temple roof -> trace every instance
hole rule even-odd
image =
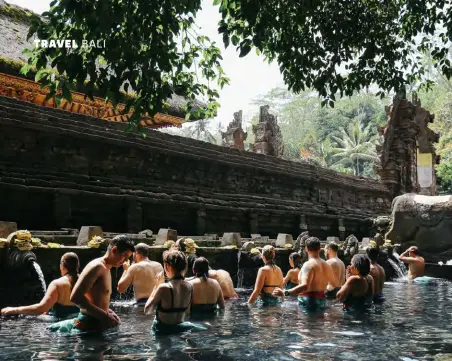
[[[3,41],[0,41],[0,57],[19,62],[25,62],[28,58],[21,52],[25,49],[34,47],[33,38],[27,40],[28,30],[33,17],[38,17],[40,16],[27,9],[14,5],[6,3],[4,0],[0,0],[0,37]],[[187,101],[184,97],[174,94],[165,101],[169,106],[165,113],[171,116],[185,119],[185,108]],[[13,69],[13,72],[8,71],[9,74],[19,77],[24,77]],[[199,107],[205,106],[205,104],[196,100],[196,106]],[[4,66],[0,65],[0,72],[4,72]],[[190,118],[191,122],[199,119]]]

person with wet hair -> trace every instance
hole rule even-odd
[[[203,257],[200,257],[195,260],[193,267],[193,272],[195,276],[194,280],[189,281],[193,287],[193,292],[192,303],[189,311],[193,314],[212,314],[219,309],[217,308],[224,309],[225,305],[223,295],[220,285],[216,280],[209,278],[209,263],[207,259]]]
[[[197,248],[191,249],[190,250],[188,246],[187,248],[187,241],[191,243],[195,242],[189,238],[179,238],[174,244],[171,248],[177,250],[181,252],[186,256],[187,264],[182,274],[186,277],[191,277],[193,276],[192,272],[192,268],[195,260],[197,257],[195,250]]]
[[[109,308],[112,289],[111,272],[111,268],[121,266],[126,260],[130,258],[134,250],[134,242],[125,235],[118,235],[111,240],[104,256],[94,259],[84,268],[72,290],[71,297],[71,301],[80,307],[80,312],[75,320],[67,320],[56,323],[48,327],[51,331],[66,332],[70,333],[83,331],[84,332],[101,332],[106,329],[116,327],[120,322],[119,317]]]
[[[282,288],[284,278],[281,270],[275,263],[275,248],[270,245],[266,245],[262,251],[262,258],[265,264],[264,266],[259,269],[254,289],[248,301],[248,304],[253,304],[259,296],[264,306],[265,305],[275,305],[281,301],[279,296],[272,295],[272,291],[276,288]]]
[[[366,251],[369,258],[371,262],[370,269],[370,274],[374,281],[374,295],[373,299],[374,303],[380,303],[384,302],[385,298],[383,292],[384,283],[386,278],[385,272],[383,268],[377,263],[379,254],[378,248],[374,247],[369,247]]]
[[[344,310],[351,311],[369,308],[372,304],[374,291],[374,280],[370,275],[371,263],[369,258],[364,254],[358,254],[352,257],[350,265],[348,268],[348,272],[349,276],[346,282],[337,293],[337,299],[343,302]]]
[[[329,283],[327,287],[326,294],[327,298],[336,298],[337,293],[345,282],[346,277],[345,266],[343,262],[339,259],[337,255],[339,248],[336,242],[329,242],[325,247],[325,256],[327,260],[326,262],[330,265],[337,280],[338,287],[334,287]]]
[[[408,264],[408,278],[411,280],[424,276],[425,262],[424,258],[420,256],[419,248],[413,245],[400,255],[400,261]],[[405,255],[408,253],[408,256]]]
[[[144,306],[148,300],[154,288],[164,281],[164,271],[162,266],[159,262],[152,261],[148,258],[151,247],[144,243],[140,243],[135,246],[135,251],[133,255],[134,261],[135,263],[131,265],[128,260],[123,263],[123,273],[118,283],[117,289],[119,293],[124,293],[131,284],[133,285],[134,293],[136,302],[135,306]]]
[[[315,237],[311,237],[306,240],[306,244],[305,248],[309,258],[303,265],[299,274],[299,284],[291,289],[283,291],[281,288],[276,288],[273,292],[273,296],[286,296],[298,294],[298,304],[308,311],[321,311],[325,309],[326,305],[326,299],[325,292],[326,288],[329,283],[334,287],[338,286],[336,278],[331,267],[327,262],[320,258],[320,240]]]
[[[170,249],[169,251],[165,251],[163,255],[163,260],[164,270],[168,278],[168,282],[160,284],[153,292],[146,304],[144,310],[146,314],[152,313],[155,309],[155,317],[152,328],[155,333],[160,334],[168,334],[177,333],[193,329],[206,329],[202,327],[189,322],[184,322],[185,313],[187,312],[192,302],[193,288],[192,284],[188,282],[184,279],[183,272],[186,268],[187,263],[186,256],[182,252],[175,249]]]
[[[291,289],[299,284],[299,281],[298,276],[302,266],[302,257],[298,252],[294,252],[290,254],[289,259],[289,263],[291,267],[291,268],[287,273],[283,281],[283,286],[287,289]]]
[[[43,299],[37,304],[27,306],[11,307],[6,307],[1,310],[1,314],[6,316],[11,315],[25,314],[26,315],[40,315],[46,313],[57,318],[63,319],[76,314],[79,312],[79,308],[71,302],[70,297],[73,287],[79,276],[79,258],[74,252],[68,252],[61,257],[60,268],[61,277],[51,282]]]

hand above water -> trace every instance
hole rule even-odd
[[[13,315],[17,314],[17,307],[8,307],[1,309],[1,315],[7,316],[9,315]]]
[[[276,287],[273,291],[272,294],[273,296],[277,296],[281,297],[284,296],[284,291],[280,288]]]
[[[109,327],[114,327],[120,324],[120,319],[110,308],[107,312],[107,319],[105,320],[105,324]]]

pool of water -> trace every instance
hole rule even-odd
[[[239,299],[227,301],[226,310],[216,318],[201,322],[209,327],[209,331],[157,337],[150,332],[152,317],[143,315],[142,309],[129,306],[126,302],[115,302],[112,307],[122,319],[120,327],[101,336],[68,336],[53,334],[45,330],[46,323],[32,318],[0,319],[0,360],[198,360],[238,360],[242,361],[267,360],[403,360],[433,360],[436,354],[452,354],[452,314],[449,308],[452,303],[452,290],[450,282],[436,280],[428,284],[388,283],[385,287],[387,302],[363,314],[344,314],[341,305],[332,300],[326,313],[308,314],[299,309],[295,300],[286,301],[280,306],[265,308],[257,306],[250,307],[245,304],[249,291],[241,291]]]

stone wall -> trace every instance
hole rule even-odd
[[[79,228],[83,225],[98,225],[109,231],[124,232],[136,232],[148,227],[156,232],[160,228],[172,227],[182,234],[201,235],[205,233],[241,232],[244,237],[254,232],[275,237],[277,233],[290,233],[295,236],[302,230],[309,229],[312,235],[325,236],[365,235],[363,221],[368,217],[390,213],[390,195],[384,186],[372,180],[342,174],[307,164],[287,161],[270,156],[227,148],[146,129],[146,137],[126,134],[125,125],[39,106],[6,97],[0,97],[0,200],[0,220],[17,221],[19,228],[38,229],[53,229],[61,227]]]

